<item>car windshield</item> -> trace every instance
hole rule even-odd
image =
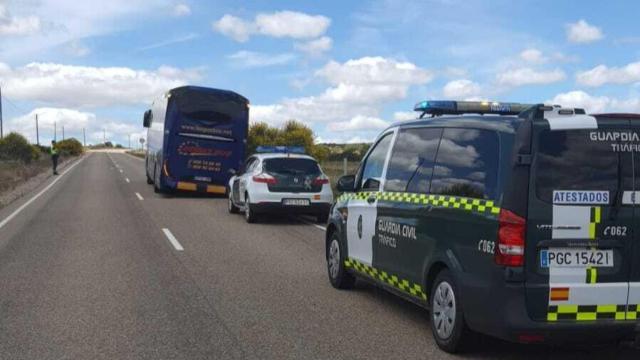
[[[264,170],[269,173],[283,175],[311,175],[320,174],[320,169],[316,161],[310,159],[292,158],[276,158],[272,159],[268,159],[264,161]]]

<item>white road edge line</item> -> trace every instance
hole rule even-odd
[[[165,235],[173,246],[177,251],[183,251],[184,249],[182,246],[170,231],[169,229],[165,228],[162,229],[162,230]]]
[[[298,216],[298,220],[309,225],[311,225],[323,231],[326,231],[326,227],[313,223],[299,217]]]
[[[131,183],[130,182],[129,178],[125,178],[125,180],[127,183]]]
[[[119,173],[123,173],[123,170],[122,169],[118,170],[121,172]]]
[[[83,161],[85,157],[91,155],[86,155],[78,160],[63,172],[59,175],[47,186],[18,208],[3,220],[0,223],[0,230],[10,221],[15,217],[27,207],[41,196],[60,180],[65,175],[81,162]]]
[[[144,200],[144,199],[141,195],[140,193],[136,192],[135,193],[136,197],[140,200]]]

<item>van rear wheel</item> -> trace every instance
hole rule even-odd
[[[465,322],[457,286],[449,270],[443,269],[437,276],[430,294],[431,316],[431,327],[434,338],[439,348],[449,353],[457,353],[464,349],[470,336],[470,332],[467,327]]]

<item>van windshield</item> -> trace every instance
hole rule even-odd
[[[618,192],[625,189],[630,190],[632,184],[631,153],[623,149],[619,140],[597,136],[598,131],[585,130],[552,131],[546,130],[539,135],[538,152],[536,156],[536,176],[535,183],[537,196],[541,201],[552,202],[553,190],[575,190],[608,191],[612,197]],[[624,189],[618,189],[619,185]]]

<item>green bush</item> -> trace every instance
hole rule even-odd
[[[28,163],[39,158],[40,152],[38,148],[30,144],[25,137],[17,133],[12,132],[0,140],[0,160],[7,160],[20,161],[24,163]]]
[[[82,154],[84,150],[82,145],[76,138],[70,138],[57,142],[56,147],[60,151],[61,155],[69,155],[76,156]]]
[[[272,127],[265,123],[256,123],[251,125],[249,129],[248,142],[247,147],[248,155],[255,153],[257,146],[264,145],[303,146],[308,154],[314,157],[321,162],[326,157],[327,153],[324,149],[316,146],[314,136],[312,129],[302,123],[294,120],[290,120],[284,124],[281,128]]]

